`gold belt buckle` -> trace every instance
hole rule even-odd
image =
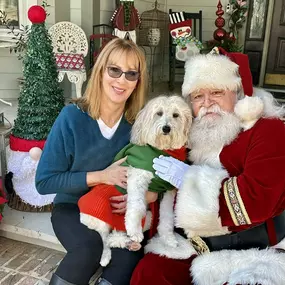
[[[190,241],[192,245],[196,251],[198,255],[201,255],[205,253],[209,253],[210,251],[209,247],[207,245],[204,240],[200,237],[199,236],[195,236],[191,238],[190,237]]]

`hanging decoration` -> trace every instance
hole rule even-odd
[[[158,46],[159,44],[161,35],[160,30],[159,28],[150,28],[148,31],[147,35],[148,43],[149,46]]]
[[[225,29],[223,28],[225,25],[225,19],[221,16],[223,16],[224,12],[222,8],[222,4],[221,4],[220,0],[219,1],[217,6],[218,10],[217,9],[216,14],[218,17],[215,21],[215,25],[218,29],[215,30],[213,35],[214,39],[220,41],[225,37],[227,33]]]
[[[190,57],[200,53],[200,51],[203,47],[202,43],[192,35],[192,20],[185,20],[183,12],[177,13],[171,13],[169,16],[170,22],[169,27],[170,33],[173,39],[173,43],[177,45],[176,48],[176,58],[181,61],[185,61],[190,58]]]
[[[140,25],[141,21],[140,16],[137,10],[134,6],[134,0],[120,0],[120,5],[114,12],[110,20],[114,28],[114,32],[115,36],[122,38],[129,38],[135,42],[136,42],[136,33],[135,29]]]
[[[226,8],[226,14],[229,15],[228,22],[228,31],[224,30],[225,22],[224,18],[221,16],[225,14],[224,13],[220,0],[219,0],[217,7],[218,9],[216,13],[218,17],[215,22],[218,29],[215,30],[213,35],[214,39],[207,41],[206,44],[207,48],[210,50],[214,47],[221,47],[225,50],[229,52],[243,52],[243,46],[238,44],[238,30],[242,27],[244,22],[247,15],[247,2],[239,0],[230,0]]]

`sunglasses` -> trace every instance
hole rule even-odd
[[[122,74],[125,74],[125,78],[129,81],[135,81],[139,79],[140,75],[141,74],[137,71],[129,71],[123,72],[120,68],[114,67],[107,67],[107,71],[109,76],[113,78],[117,78],[121,77]]]

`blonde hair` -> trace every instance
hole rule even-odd
[[[110,56],[115,53],[124,53],[133,54],[137,58],[138,64],[138,70],[140,73],[140,77],[138,80],[136,88],[128,99],[126,103],[124,112],[126,120],[131,123],[133,123],[136,116],[145,103],[147,77],[146,66],[146,62],[144,54],[136,44],[130,40],[115,38],[106,45],[100,53],[93,68],[86,90],[83,96],[75,101],[82,110],[87,112],[94,119],[99,119],[100,115],[100,110],[102,91],[102,81],[103,75],[109,62]]]

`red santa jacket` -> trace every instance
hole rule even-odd
[[[285,208],[285,127],[282,121],[275,119],[261,119],[250,129],[240,133],[238,137],[229,145],[224,147],[220,154],[220,160],[222,164],[228,172],[230,177],[224,180],[219,199],[219,213],[221,220],[223,226],[228,226],[230,231],[239,231],[261,223],[281,213]]]

